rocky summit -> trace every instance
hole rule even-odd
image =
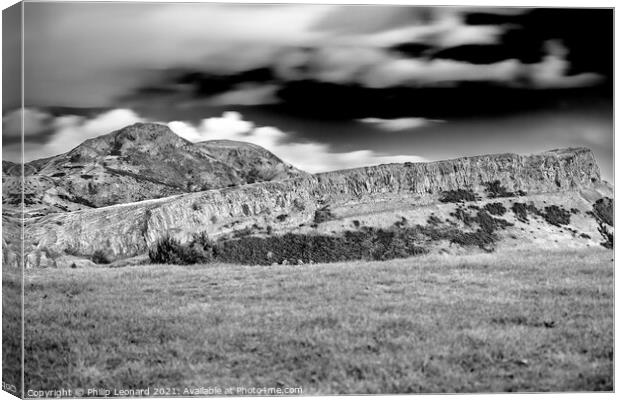
[[[284,179],[306,175],[305,173],[285,163],[263,148],[245,143],[226,141],[210,141],[194,144],[176,135],[165,125],[150,123],[138,123],[114,132],[88,140],[67,153],[26,163],[24,167],[24,204],[27,215],[34,216],[102,207],[218,188],[237,186],[257,182]],[[21,169],[19,165],[3,161],[3,205],[6,210],[19,206],[21,189]]]
[[[70,152],[38,164],[35,175],[46,176],[62,173],[46,191],[69,192],[74,196],[89,196],[89,184],[93,187],[87,206],[75,211],[28,215],[25,221],[24,241],[25,266],[32,267],[94,266],[93,254],[102,254],[115,265],[133,264],[166,235],[185,243],[200,233],[219,241],[272,237],[289,233],[303,235],[338,235],[344,232],[413,227],[428,249],[444,252],[478,244],[486,249],[488,237],[508,243],[515,240],[572,246],[596,246],[606,241],[613,228],[595,215],[595,205],[614,191],[603,181],[591,150],[581,148],[555,150],[533,155],[497,154],[426,163],[391,164],[309,175],[288,166],[259,146],[226,141],[192,144],[170,134],[166,127],[149,124],[132,126],[105,136],[87,141]],[[17,265],[19,259],[15,248],[8,245],[3,254],[6,263]],[[130,183],[137,194],[122,186]],[[187,182],[196,182],[194,187],[187,187]]]

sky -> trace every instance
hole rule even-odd
[[[424,7],[373,5],[364,6],[281,4],[150,3],[37,3],[24,5],[24,110],[20,112],[18,90],[3,91],[3,158],[16,161],[22,112],[25,122],[25,161],[64,153],[89,138],[105,134],[134,122],[149,121],[167,124],[177,134],[193,142],[214,139],[242,140],[259,144],[286,161],[309,172],[316,172],[393,162],[438,160],[487,153],[535,153],[557,148],[584,146],[593,150],[606,180],[613,182],[613,14],[611,9]],[[3,23],[3,49],[16,50],[21,36],[14,23]],[[7,64],[5,71],[19,73],[19,64]],[[11,19],[5,10],[2,21]]]

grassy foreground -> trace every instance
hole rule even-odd
[[[556,252],[518,251],[466,256],[422,256],[401,260],[293,266],[252,267],[217,264],[213,265],[175,266],[153,265],[118,269],[50,270],[28,271],[26,276],[25,389],[92,388],[116,389],[218,387],[303,387],[303,394],[367,393],[613,390],[613,252],[602,249]]]

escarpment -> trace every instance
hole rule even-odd
[[[390,197],[407,200],[412,206],[435,203],[443,191],[467,188],[483,195],[486,183],[498,181],[508,190],[522,193],[533,194],[587,189],[600,182],[600,172],[592,153],[589,149],[577,148],[551,151],[534,155],[501,154],[471,157],[439,162],[394,164],[331,172],[279,181],[262,182],[242,186],[210,190],[127,204],[48,215],[27,220],[25,232],[26,265],[31,267],[40,266],[64,266],[66,258],[87,257],[97,250],[104,250],[112,260],[144,254],[153,243],[167,234],[186,242],[193,234],[205,232],[211,237],[233,236],[242,232],[254,234],[269,234],[274,230],[281,232],[303,226],[313,226],[318,209],[384,201]]]
[[[546,192],[572,189],[592,184],[600,181],[600,171],[591,151],[583,148],[548,151],[540,154],[524,156],[513,154],[504,154],[469,157],[437,162],[421,163],[391,164],[325,173],[316,175],[320,189],[336,198],[341,198],[387,193],[410,193],[421,196],[436,195],[442,191],[469,188],[478,191],[483,189],[485,183],[499,180],[508,190],[530,192]]]

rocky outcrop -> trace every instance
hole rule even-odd
[[[152,244],[164,235],[171,235],[183,241],[189,239],[193,233],[205,232],[212,236],[232,234],[244,229],[259,231],[275,226],[283,230],[312,222],[316,210],[326,204],[337,205],[352,202],[379,200],[388,196],[409,197],[412,203],[423,204],[436,201],[442,191],[468,187],[482,194],[485,183],[499,180],[506,189],[531,193],[558,192],[590,187],[600,181],[600,173],[591,151],[581,148],[552,151],[536,155],[524,156],[513,154],[489,155],[428,163],[394,164],[332,172],[275,182],[263,182],[238,187],[212,190],[102,208],[55,214],[28,220],[26,226],[26,253],[45,253],[45,260],[58,258],[66,254],[88,256],[97,250],[104,250],[113,261],[145,253]],[[35,254],[30,265],[34,266],[41,256]]]
[[[306,175],[261,147],[240,142],[222,141],[210,141],[199,143],[192,143],[178,136],[165,125],[149,123],[139,123],[86,141],[69,152],[45,159],[30,162],[24,165],[24,205],[29,215],[37,215],[102,207],[218,188],[237,186],[255,182],[285,179]],[[4,207],[19,207],[21,202],[21,165],[3,162],[3,193],[20,193],[19,197],[3,196]]]

